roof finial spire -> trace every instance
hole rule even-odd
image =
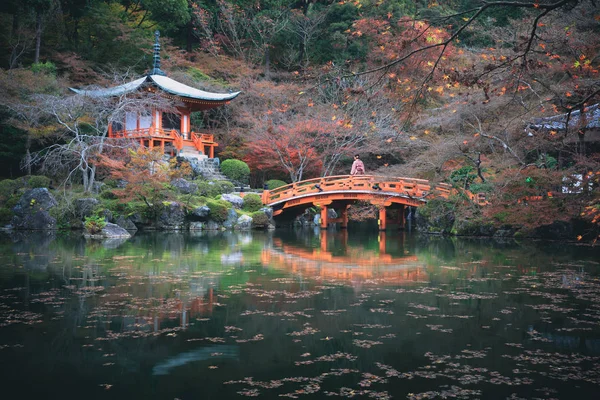
[[[153,68],[150,75],[159,75],[166,76],[166,73],[160,69],[160,46],[159,42],[160,32],[156,29],[155,34],[154,52],[153,59]]]

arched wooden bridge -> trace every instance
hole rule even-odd
[[[385,230],[387,222],[387,209],[394,208],[400,210],[398,223],[404,227],[404,207],[409,206],[421,206],[432,198],[441,197],[447,198],[453,190],[450,185],[442,183],[433,185],[427,180],[398,177],[390,177],[366,175],[342,175],[317,178],[298,182],[270,190],[264,190],[262,197],[263,204],[272,207],[276,216],[296,209],[296,214],[310,206],[321,206],[321,228],[326,229],[329,223],[340,222],[342,227],[347,227],[348,220],[347,211],[349,206],[356,201],[365,201],[379,207],[379,230]],[[340,209],[339,218],[328,218],[328,208]],[[478,196],[467,193],[477,203],[481,204],[486,201]]]

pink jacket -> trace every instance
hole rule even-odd
[[[351,175],[363,175],[365,174],[365,170],[364,163],[359,159],[355,159],[352,165],[351,171]]]

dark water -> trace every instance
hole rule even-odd
[[[495,399],[600,399],[600,248],[550,243],[503,243],[412,236],[389,232],[381,237],[376,231],[352,229],[350,233],[306,230],[265,233],[142,234],[124,242],[90,243],[78,238],[40,236],[0,238],[0,382],[4,399],[156,399],[299,398],[428,399],[432,398]]]

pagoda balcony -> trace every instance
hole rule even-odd
[[[182,133],[178,130],[174,129],[166,129],[152,127],[139,129],[115,131],[110,129],[108,133],[108,138],[121,139],[130,139],[139,141],[140,145],[151,148],[160,147],[164,150],[165,145],[169,145],[180,151],[185,147],[189,148],[192,147],[211,158],[214,158],[214,148],[218,146],[218,143],[214,142],[214,135],[210,134],[191,132],[188,134]]]

